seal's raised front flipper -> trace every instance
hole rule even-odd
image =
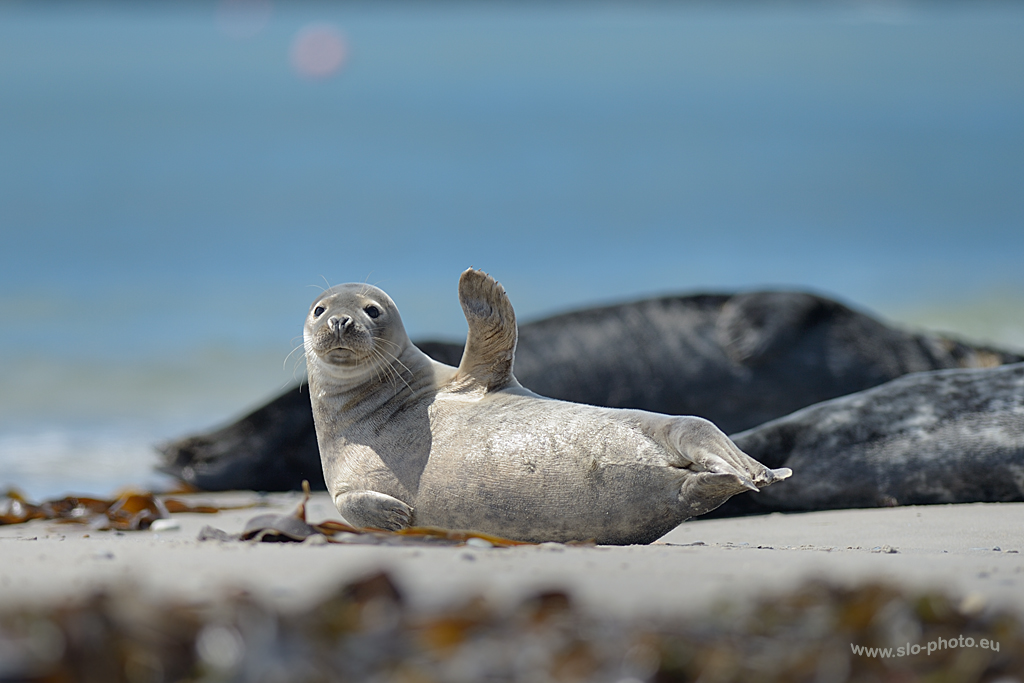
[[[504,288],[491,277],[480,270],[468,269],[461,275],[459,283],[459,296],[469,327],[466,346],[453,385],[459,390],[473,390],[494,391],[516,384],[512,372],[517,336],[515,315]]]

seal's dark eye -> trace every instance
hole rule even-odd
[[[314,310],[314,317],[318,317],[324,313],[325,309],[323,306],[317,306]]]
[[[364,309],[367,314],[370,318],[375,319],[380,316],[380,312],[377,307],[373,305],[369,305]]]

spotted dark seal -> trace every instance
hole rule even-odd
[[[1024,362],[995,368],[942,370],[908,375],[869,390],[823,402],[733,436],[743,450],[770,467],[791,467],[796,474],[782,487],[730,501],[716,515],[948,503],[1024,501]]]

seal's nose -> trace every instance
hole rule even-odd
[[[333,316],[328,320],[328,324],[332,331],[337,332],[348,328],[352,322],[352,318],[349,316]]]

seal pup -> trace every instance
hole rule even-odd
[[[676,417],[635,410],[602,408],[544,398],[522,387],[512,374],[517,333],[514,310],[502,286],[480,270],[468,269],[459,280],[459,298],[468,323],[467,342],[458,369],[430,359],[409,340],[394,302],[380,289],[359,283],[331,288],[311,304],[303,330],[312,407],[325,481],[339,512],[353,525],[395,530],[414,525],[474,530],[525,541],[567,541],[592,539],[603,544],[650,543],[688,518],[710,511],[738,492],[758,490],[791,475],[789,468],[768,469],[742,452],[713,423],[698,417]]]
[[[580,403],[706,417],[727,433],[739,432],[821,401],[867,389],[909,373],[946,368],[989,366],[1024,361],[1024,355],[955,341],[938,335],[910,333],[891,326],[833,300],[803,292],[761,291],[744,293],[668,296],[565,313],[520,326],[516,353],[516,378],[526,387],[544,396]],[[316,488],[325,489],[307,387],[304,385],[291,388],[264,406],[223,428],[183,438],[163,447],[165,471],[202,489],[298,490],[305,478]],[[461,343],[417,342],[417,346],[435,360],[458,366],[464,349]]]
[[[993,368],[943,370],[911,374],[871,389],[823,402],[731,437],[744,451],[771,467],[791,467],[796,473],[786,486],[728,501],[716,515],[930,504],[1024,501],[1024,362]]]

